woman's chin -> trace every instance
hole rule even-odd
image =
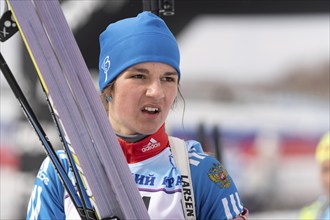
[[[155,133],[159,130],[162,125],[158,125],[160,126],[144,126],[137,130],[137,134],[138,133],[146,135],[150,135]]]

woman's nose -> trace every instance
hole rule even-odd
[[[155,99],[160,99],[165,97],[165,95],[162,85],[160,81],[155,81],[151,83],[150,83],[147,89],[146,95],[150,97],[157,98]]]

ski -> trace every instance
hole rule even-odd
[[[46,96],[47,103],[59,134],[62,143],[69,160],[70,168],[72,171],[78,193],[82,196],[80,200],[74,187],[58,158],[55,151],[31,107],[4,58],[0,51],[0,68],[11,89],[19,102],[28,120],[38,136],[48,156],[54,165],[56,171],[75,206],[81,219],[92,220],[96,219],[95,210],[91,203],[87,194],[85,185],[81,178],[81,174],[76,165],[76,161],[71,153],[69,144],[65,138],[65,133],[59,120],[59,117],[52,105],[50,97]],[[9,10],[4,12],[0,19],[0,41],[5,42],[18,31],[17,25],[13,18],[11,11]],[[44,89],[44,93],[46,93]]]
[[[52,101],[52,106],[57,110],[59,123],[63,124],[63,131],[66,135],[65,139],[76,160],[77,165],[85,184],[86,189],[99,219],[115,216],[121,219],[148,219],[149,217],[146,209],[132,177],[125,159],[104,110],[85,63],[63,14],[58,0],[50,0],[46,1],[30,0],[23,1],[7,0],[24,42],[33,61],[43,88],[46,94]]]
[[[33,111],[26,98],[19,86],[16,80],[6,62],[0,51],[0,68],[4,76],[21,106],[23,111],[31,125],[34,129],[44,147],[46,152],[53,164],[63,184],[74,204],[78,212],[79,216],[83,219],[96,219],[95,214],[91,216],[91,213],[94,213],[94,210],[86,208],[85,201],[84,205],[78,196],[74,187],[59,159],[57,156],[55,151],[46,134]],[[85,218],[89,215],[84,214],[89,213],[90,218]]]
[[[51,103],[50,98],[46,96],[47,103],[59,134],[59,136],[66,152],[72,172],[73,172],[77,188],[81,199],[78,196],[76,190],[64,169],[55,151],[48,138],[26,98],[0,51],[0,67],[1,71],[21,106],[22,109],[31,125],[34,129],[40,140],[48,156],[54,165],[56,171],[75,206],[81,219],[91,220],[96,218],[94,209],[90,202],[80,175],[71,152],[70,153],[70,148],[65,138],[65,134],[59,121],[56,112]],[[0,41],[4,42],[14,35],[18,30],[16,22],[13,19],[11,11],[9,10],[4,12],[0,19],[0,29],[2,30],[0,33]]]

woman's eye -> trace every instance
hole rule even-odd
[[[171,77],[163,77],[162,80],[164,81],[171,82],[175,82],[175,78]]]
[[[146,77],[145,76],[141,74],[136,74],[138,75],[133,75],[132,78],[142,79]]]

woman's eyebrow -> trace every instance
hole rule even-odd
[[[150,72],[148,69],[144,68],[130,67],[132,68],[128,69],[128,71],[136,71],[142,73],[149,74]],[[175,71],[167,71],[169,72],[165,72],[164,75],[170,76],[173,75],[177,75],[179,74]]]
[[[128,70],[132,71],[136,71],[141,73],[145,73],[148,74],[149,72],[149,70],[145,68],[141,68],[133,67]]]
[[[174,75],[178,75],[178,74],[175,70],[174,72],[172,71],[168,71],[170,72],[166,72],[163,74],[169,76]]]

